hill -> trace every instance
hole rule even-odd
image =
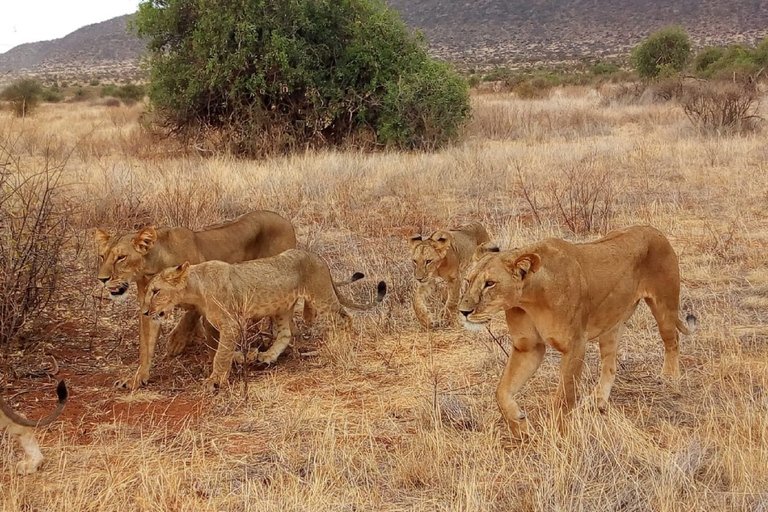
[[[641,39],[662,26],[675,23],[687,28],[698,46],[739,42],[753,43],[765,35],[768,24],[768,3],[758,0],[673,0],[646,0],[630,2],[623,0],[471,0],[388,0],[389,4],[400,11],[409,26],[424,32],[435,55],[448,60],[472,65],[530,61],[561,61],[586,57],[606,57],[624,54]],[[144,47],[141,41],[127,31],[128,15],[84,27],[60,39],[20,45],[0,56],[0,74],[30,72],[38,74],[81,75],[97,78],[117,73],[123,77],[138,74],[138,58]]]

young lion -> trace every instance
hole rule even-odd
[[[0,397],[0,429],[6,429],[11,437],[15,437],[19,442],[26,455],[26,459],[19,462],[16,467],[17,473],[22,475],[34,473],[44,458],[40,450],[31,427],[45,426],[56,420],[63,410],[68,396],[68,392],[64,381],[60,381],[57,387],[57,394],[59,401],[57,408],[48,416],[37,421],[33,421],[23,417],[15,411]]]
[[[628,320],[642,299],[646,302],[658,324],[658,328],[666,349],[662,374],[675,378],[679,376],[679,356],[678,333],[689,334],[695,329],[696,318],[689,314],[684,324],[678,317],[680,282],[678,259],[670,243],[661,232],[651,226],[634,226],[612,232],[602,239],[589,243],[574,244],[560,239],[548,239],[524,248],[505,251],[484,245],[477,252],[485,251],[468,276],[469,283],[458,307],[468,328],[483,328],[498,311],[505,313],[513,348],[497,389],[497,403],[514,436],[528,431],[527,419],[513,397],[541,365],[547,344],[562,353],[558,397],[561,405],[567,410],[575,404],[575,386],[582,370],[586,341],[598,340],[602,360],[600,378],[594,394],[599,409],[605,408],[615,378],[618,341]]]
[[[212,260],[219,260],[233,263],[272,256],[296,246],[295,231],[290,221],[273,212],[267,211],[253,211],[230,221],[195,232],[183,227],[158,228],[147,227],[136,233],[113,236],[102,230],[96,230],[94,236],[99,248],[101,263],[97,276],[114,300],[124,298],[131,282],[137,282],[140,310],[144,307],[142,303],[147,284],[151,277],[166,268],[179,265],[186,261],[197,263]],[[139,345],[139,367],[133,376],[116,382],[116,386],[134,389],[146,383],[149,378],[149,372],[159,332],[158,326],[140,314]],[[183,304],[187,311],[169,337],[168,346],[169,355],[177,355],[183,351],[197,326],[200,318],[199,312]]]
[[[477,246],[490,240],[488,233],[482,225],[476,222],[464,225],[454,230],[439,230],[426,239],[419,234],[411,235],[410,240],[411,253],[414,266],[414,276],[418,283],[413,302],[414,311],[420,323],[426,328],[434,328],[439,326],[439,322],[433,320],[427,308],[425,298],[433,292],[435,282],[439,277],[448,283],[448,296],[445,306],[451,316],[449,321],[453,321],[456,313],[462,282],[461,278],[466,269]]]
[[[156,322],[178,303],[190,304],[197,308],[220,333],[220,339],[213,363],[213,372],[206,382],[207,389],[225,386],[230,372],[235,346],[242,327],[247,320],[268,317],[275,318],[277,338],[269,350],[258,355],[258,361],[266,363],[273,363],[291,341],[291,323],[295,305],[299,298],[304,298],[305,304],[304,313],[310,322],[318,311],[348,329],[351,323],[349,315],[342,306],[358,310],[371,309],[383,300],[386,293],[386,285],[383,281],[378,283],[378,294],[375,300],[367,304],[355,304],[339,296],[332,280],[329,268],[323,259],[307,251],[292,249],[272,257],[236,264],[214,261],[193,265],[186,262],[182,265],[164,270],[151,279],[147,286],[143,314]]]

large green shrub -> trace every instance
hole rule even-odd
[[[14,113],[20,117],[24,117],[30,114],[40,101],[43,89],[39,82],[33,79],[25,78],[14,81],[0,93],[0,99],[10,102]]]
[[[688,34],[682,27],[670,26],[656,31],[634,49],[631,57],[633,66],[641,78],[645,79],[668,78],[672,75],[681,72],[690,57],[691,45]]]
[[[735,44],[725,48],[706,48],[696,55],[694,68],[698,76],[704,78],[725,78],[730,79],[755,77],[768,65],[768,43],[764,40],[753,49],[740,44]]]
[[[256,155],[268,151],[266,146],[277,150],[342,143],[346,140],[364,140],[405,148],[436,147],[454,138],[470,111],[467,83],[447,65],[435,63],[428,57],[423,39],[410,33],[397,14],[379,0],[148,0],[140,4],[135,24],[139,34],[148,40],[150,74],[149,97],[156,114],[179,133],[196,128],[221,130],[235,151]]]

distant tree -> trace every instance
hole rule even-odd
[[[680,26],[669,26],[656,31],[634,49],[631,57],[633,65],[639,76],[644,79],[651,79],[662,78],[678,73],[683,70],[690,57],[691,45],[688,33]]]
[[[14,113],[20,117],[24,117],[30,114],[38,104],[44,91],[41,85],[37,80],[25,78],[14,81],[0,93],[0,99],[10,102]]]
[[[157,115],[178,133],[197,127],[222,131],[232,150],[246,154],[264,154],[266,145],[281,151],[299,147],[331,145],[353,140],[405,148],[436,148],[457,137],[470,109],[467,82],[448,65],[435,62],[428,56],[423,38],[410,33],[397,13],[378,0],[147,0],[140,4],[135,24],[139,35],[148,39],[150,78],[148,96]]]

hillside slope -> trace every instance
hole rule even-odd
[[[689,30],[696,45],[725,44],[742,41],[752,43],[764,36],[768,27],[768,0],[672,0],[645,0],[628,2],[624,0],[418,0],[388,0],[389,4],[400,11],[408,25],[425,33],[434,54],[444,59],[471,64],[540,60],[555,61],[584,57],[621,55],[654,30],[668,24],[681,24]],[[86,74],[96,76],[117,72],[135,74],[138,70],[138,57],[144,49],[143,43],[127,31],[128,15],[84,27],[60,39],[20,45],[0,56],[0,74],[10,72]]]

